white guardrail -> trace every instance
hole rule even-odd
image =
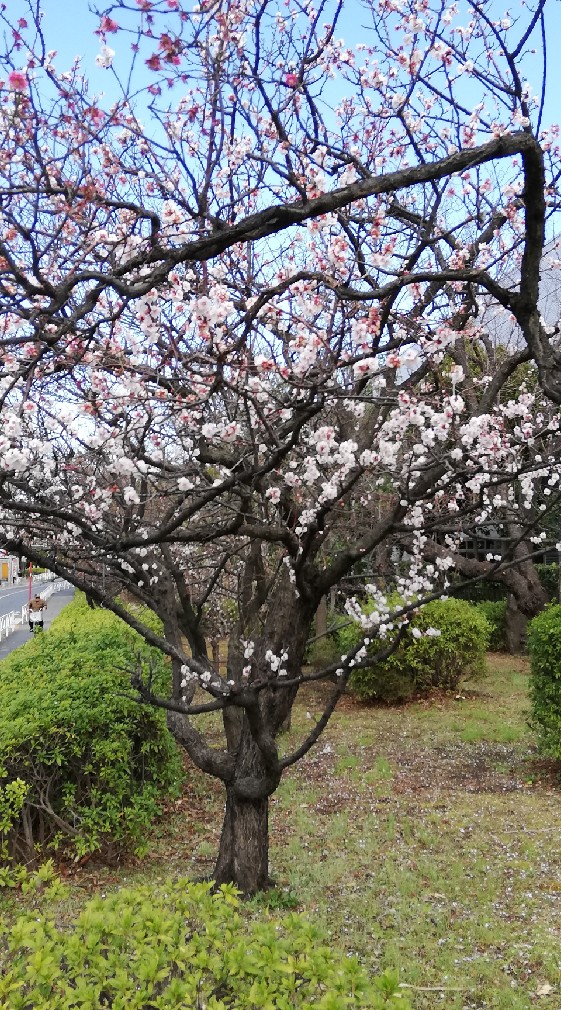
[[[21,612],[13,611],[7,614],[0,616],[0,642],[19,627],[27,623],[29,616],[29,611],[28,604],[21,606]],[[47,586],[40,594],[45,601],[54,593],[70,589],[72,588],[71,584],[65,580],[60,580]]]
[[[16,624],[19,624],[19,620],[17,612],[13,611],[8,614],[2,615],[0,617],[0,641],[8,636],[15,628]]]

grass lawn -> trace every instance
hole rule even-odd
[[[325,923],[339,943],[356,952],[372,967],[399,966],[402,981],[421,988],[411,994],[416,1007],[524,1009],[533,1004],[557,1010],[561,1005],[561,824],[560,785],[548,764],[537,760],[527,720],[527,662],[498,655],[489,659],[492,672],[482,684],[467,685],[462,698],[446,697],[397,709],[366,708],[347,702],[312,756],[284,784],[275,803],[273,861],[280,877],[287,881],[307,912]]]
[[[279,889],[250,903],[249,912],[261,914],[268,904],[277,911],[294,905],[327,928],[337,945],[355,953],[374,970],[396,965],[416,1008],[524,1010],[530,1006],[558,1010],[561,1006],[561,783],[554,768],[538,759],[527,723],[527,660],[503,656],[489,656],[489,677],[464,689],[461,697],[447,696],[398,708],[367,707],[346,699],[314,751],[288,774],[272,803],[272,867]],[[147,879],[157,881],[170,874],[209,875],[216,851],[222,806],[221,788],[192,771],[183,799],[177,801],[154,833],[149,856],[114,869],[90,864],[73,870],[68,878],[74,895]],[[295,744],[310,725],[308,714],[318,710],[313,691],[300,697],[285,747]]]

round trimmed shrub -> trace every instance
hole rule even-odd
[[[153,885],[128,889],[89,901],[77,918],[64,929],[36,913],[20,916],[6,934],[0,952],[0,1006],[16,1010],[39,1006],[48,1010],[91,1010],[95,1007],[110,1007],[114,1010],[185,1010],[199,1007],[208,1010],[367,1010],[407,1010],[409,1004],[399,988],[395,973],[387,972],[371,981],[357,959],[336,953],[321,932],[300,916],[293,913],[280,920],[261,921],[240,916],[238,893],[227,884],[213,894],[212,885],[179,880],[154,889]]]
[[[485,656],[490,634],[490,625],[476,607],[463,600],[449,599],[434,601],[420,608],[411,621],[394,653],[384,662],[353,671],[349,681],[349,690],[361,699],[395,703],[426,695],[435,689],[456,690],[463,678],[480,676],[485,671]],[[362,632],[356,624],[340,632],[342,651],[347,654],[362,636]],[[415,637],[414,630],[423,633],[432,628],[439,631],[441,635]],[[369,647],[371,655],[379,650],[382,643],[378,640]]]
[[[546,754],[557,759],[561,759],[561,605],[552,605],[533,619],[528,626],[528,645],[531,661],[530,693],[531,703],[531,723],[537,734],[541,750]]]
[[[148,648],[140,636],[109,611],[90,609],[80,597],[63,611],[45,634],[35,637],[0,663],[0,841],[5,859],[32,861],[37,852],[43,853],[64,847],[76,856],[126,845],[141,847],[147,828],[157,812],[162,795],[176,789],[181,774],[178,750],[166,727],[164,713],[136,702],[131,694],[129,668],[138,661],[150,664],[160,690],[167,691],[170,675],[166,661],[158,651]]]

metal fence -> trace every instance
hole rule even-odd
[[[10,613],[0,616],[0,642],[17,628],[26,624],[29,619],[29,608],[28,604],[24,604],[19,611],[11,611]],[[73,588],[70,583],[65,580],[59,580],[48,585],[40,592],[41,597],[46,600],[54,593],[68,590]]]
[[[5,638],[14,630],[17,623],[19,623],[19,619],[16,611],[0,616],[0,641]]]

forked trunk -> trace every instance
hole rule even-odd
[[[227,787],[226,807],[220,843],[219,853],[214,873],[215,883],[234,883],[243,894],[250,895],[267,888],[270,884],[268,869],[268,797],[251,800],[243,799],[236,795],[233,789]]]
[[[249,554],[240,593],[240,615],[238,624],[229,637],[227,668],[227,677],[241,692],[247,689],[247,698],[243,706],[227,706],[222,713],[228,754],[234,770],[226,780],[226,806],[219,851],[214,876],[217,883],[231,882],[244,894],[251,895],[270,886],[268,859],[268,797],[273,794],[280,782],[281,768],[275,739],[289,714],[295,697],[310,627],[315,613],[315,601],[310,593],[306,603],[294,589],[285,566],[281,565],[272,589],[265,576],[265,568],[261,552],[255,549]],[[252,685],[260,681],[261,689],[252,694]],[[283,677],[290,686],[283,688]],[[261,596],[265,586],[268,592]]]

